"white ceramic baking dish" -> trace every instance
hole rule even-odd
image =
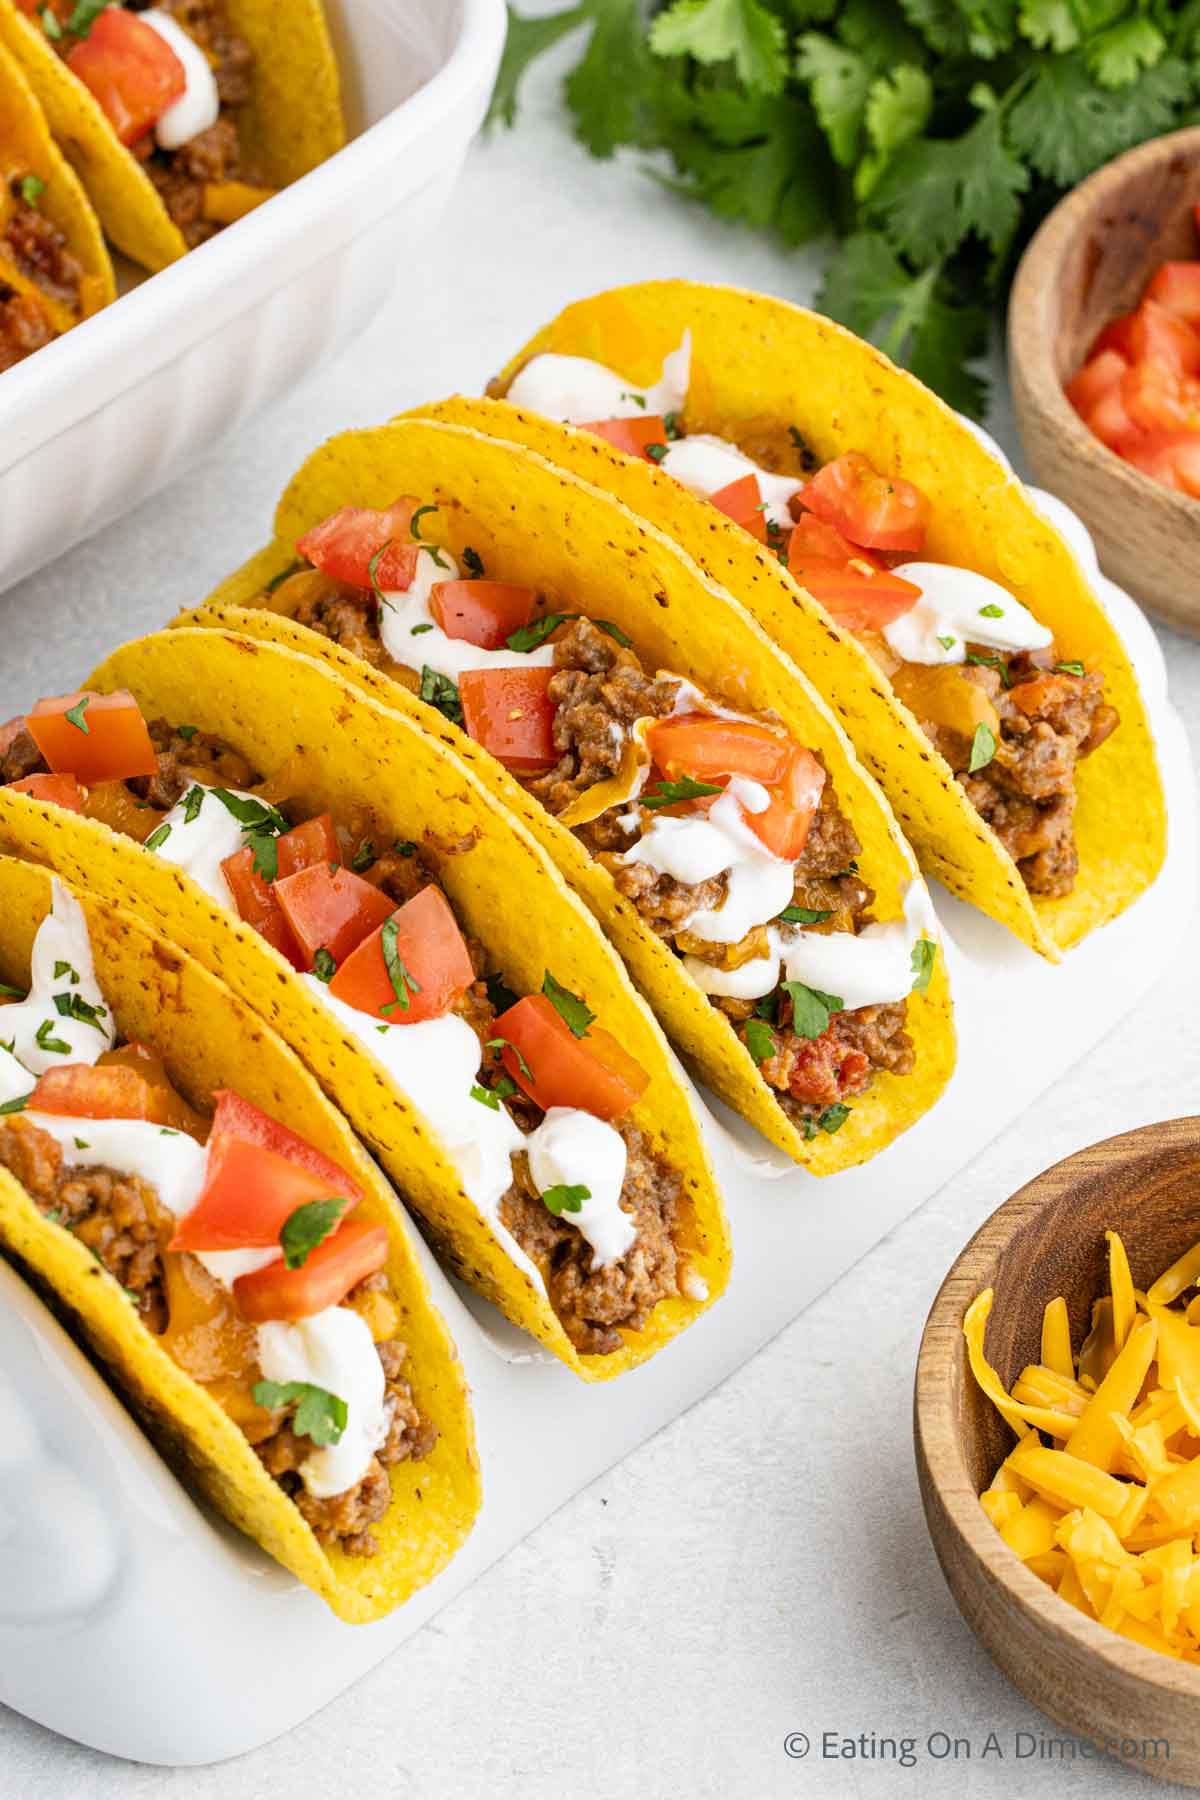
[[[504,0],[326,0],[341,68],[351,140],[344,150],[250,216],[162,273],[133,283],[111,307],[0,377],[0,591],[157,490],[252,413],[305,377],[363,330],[444,210],[487,103],[505,35]]]

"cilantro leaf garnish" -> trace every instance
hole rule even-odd
[[[498,1014],[505,1011],[517,1003],[519,996],[507,986],[501,975],[493,971],[484,976],[488,999]]]
[[[545,971],[542,992],[550,1001],[576,1038],[583,1038],[598,1015],[589,1010],[582,1000],[560,984],[550,972]]]
[[[152,852],[158,850],[167,840],[171,836],[172,826],[164,821],[144,840],[144,848]]]
[[[175,732],[179,737],[183,738],[185,742],[189,742],[197,735],[198,727],[186,723],[175,726]]]
[[[293,1270],[302,1268],[311,1254],[337,1226],[349,1203],[345,1197],[332,1197],[306,1203],[294,1209],[284,1222],[280,1231],[279,1240],[287,1267]]]
[[[580,617],[579,613],[549,613],[513,631],[505,640],[508,648],[517,653],[528,653],[540,647],[561,624]]]
[[[424,622],[410,627],[410,635],[422,635],[428,633],[434,629],[432,622]]]
[[[643,793],[639,798],[641,805],[652,810],[700,797],[722,793],[721,785],[701,782],[686,775],[675,781],[659,780],[652,789]]]
[[[942,648],[947,652],[954,648],[957,641],[956,637],[952,635],[940,636],[939,634],[937,641]]]
[[[970,664],[992,667],[999,672],[1003,685],[1007,689],[1011,687],[1012,681],[1007,664],[1002,656],[997,654],[989,655],[967,652],[966,661]]]
[[[350,866],[353,871],[360,874],[371,868],[377,859],[374,843],[370,840],[363,840],[356,850],[351,860]]]
[[[808,986],[797,980],[785,980],[780,984],[792,1000],[792,1028],[796,1035],[812,1040],[818,1038],[828,1027],[832,1014],[845,1008],[842,999]]]
[[[440,509],[436,504],[430,503],[417,508],[410,522],[410,532],[413,539],[419,542],[424,542],[418,528],[420,520],[427,514],[436,514]]]
[[[104,1035],[105,1029],[101,1022],[107,1015],[107,1009],[102,1006],[95,1006],[88,1003],[75,993],[53,995],[53,1003],[59,1016],[91,1025]]]
[[[541,1197],[546,1208],[555,1216],[560,1217],[565,1213],[579,1213],[585,1201],[591,1198],[591,1190],[584,1184],[555,1184],[542,1191]]]
[[[806,925],[821,923],[832,916],[832,910],[813,909],[795,905],[788,905],[778,916],[781,921]]]
[[[85,735],[90,735],[90,727],[86,719],[85,714],[91,700],[91,695],[84,695],[74,706],[66,711],[65,716],[68,722]]]
[[[678,413],[672,411],[664,414],[664,426],[668,442],[678,441],[682,435],[680,430]]]
[[[192,825],[199,816],[203,806],[206,789],[198,784],[194,784],[184,795],[180,803],[183,808],[184,825]]]
[[[67,31],[76,36],[87,36],[95,20],[110,0],[78,0],[66,24]]]
[[[26,990],[18,986],[13,985],[6,982],[0,981],[0,995],[20,1000],[26,998]],[[58,965],[56,965],[55,978],[59,978],[58,973]]]
[[[39,11],[38,16],[47,37],[54,41],[60,40],[63,35],[63,28],[49,6],[43,6]]]
[[[745,1042],[748,1050],[757,1066],[775,1056],[778,1047],[773,1033],[769,1025],[762,1018],[752,1017],[745,1024]]]
[[[485,576],[485,567],[483,561],[478,552],[467,545],[462,552],[462,561],[468,577],[472,579],[479,579]]]
[[[989,603],[978,609],[979,616],[987,618],[1000,618],[1004,616],[1004,608],[995,603]]]
[[[921,938],[914,944],[911,956],[911,966],[914,976],[912,992],[925,992],[929,987],[936,961],[937,951],[937,944],[928,938]]]
[[[246,846],[252,850],[252,870],[267,882],[272,883],[278,876],[278,837],[290,831],[291,826],[282,813],[270,804],[251,797],[243,797],[221,787],[209,790],[226,808],[241,826]]]
[[[64,960],[56,960],[53,969],[53,979],[58,980],[66,979],[74,986],[79,985],[80,976],[70,963]]]
[[[506,1048],[512,1051],[521,1074],[528,1080],[534,1080],[529,1064],[518,1047],[505,1037],[499,1036],[486,1040],[486,1047],[496,1052],[498,1056]]]
[[[416,852],[417,847],[414,841],[394,840],[392,847],[395,853],[406,858],[413,856]]]
[[[296,1435],[308,1437],[317,1447],[337,1445],[348,1423],[348,1406],[342,1398],[315,1384],[304,1382],[278,1383],[264,1380],[255,1384],[252,1395],[257,1405],[269,1410],[277,1410],[290,1405],[297,1406],[290,1424]]]
[[[295,559],[266,583],[264,591],[268,594],[272,594],[286,581],[296,574],[307,570],[312,566],[302,559]]]
[[[644,448],[645,457],[657,464],[661,464],[667,456],[669,446],[665,443],[649,443]]]
[[[420,699],[433,706],[452,722],[461,726],[463,722],[463,711],[458,688],[453,680],[425,665],[421,671],[419,694]]]
[[[974,773],[986,766],[993,760],[996,749],[996,738],[990,727],[983,721],[976,726],[973,738],[968,768],[968,773]]]
[[[27,206],[36,210],[41,195],[44,191],[46,185],[44,180],[33,174],[28,174],[22,178],[19,184],[19,190],[22,201]]]
[[[60,1038],[56,1038],[51,1035],[55,1029],[53,1019],[46,1019],[39,1025],[35,1034],[35,1043],[43,1050],[55,1054],[68,1055],[72,1052],[70,1044]]]
[[[1055,665],[1055,671],[1077,676],[1083,676],[1085,672],[1085,665],[1080,661],[1065,661]]]
[[[837,1132],[850,1115],[851,1109],[843,1103],[838,1102],[831,1105],[824,1110],[819,1117],[817,1123],[820,1130],[831,1135]]]
[[[380,604],[385,606],[392,607],[392,603],[380,588],[377,577],[377,571],[380,560],[385,553],[391,546],[394,540],[388,539],[374,552],[368,563],[368,574],[371,588]]]
[[[11,1099],[0,1104],[0,1116],[9,1116],[23,1111],[27,1106],[32,1095],[30,1094]]]
[[[500,1102],[498,1096],[493,1090],[478,1084],[473,1084],[469,1091],[472,1099],[494,1111],[500,1111]]]
[[[411,995],[421,992],[421,987],[403,962],[397,947],[397,940],[399,928],[397,917],[393,915],[384,924],[381,931],[381,948],[387,974],[395,997],[394,1001],[385,1005],[381,1010],[389,1013],[398,1006],[402,1011],[409,1011]]]
[[[591,621],[594,627],[604,632],[611,637],[624,648],[631,648],[633,641],[624,631],[611,621],[605,619],[597,618]]]
[[[328,948],[322,946],[317,949],[314,956],[313,974],[324,983],[329,984],[338,970],[335,958]]]

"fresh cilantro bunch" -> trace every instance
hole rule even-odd
[[[842,241],[817,300],[822,309],[881,346],[964,411],[982,414],[987,393],[969,363],[985,349],[990,305],[1003,296],[1019,248],[1060,193],[1133,144],[1193,121],[1200,74],[1200,0],[1181,5],[1162,0],[580,0],[549,17],[525,18],[513,11],[491,115],[513,124],[521,76],[532,61],[573,30],[587,32],[565,88],[578,137],[599,158],[625,145],[667,153],[667,183],[728,219],[769,231],[791,247],[828,236]]]

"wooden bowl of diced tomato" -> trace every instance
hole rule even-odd
[[[1014,284],[1008,319],[1010,371],[1019,430],[1033,476],[1080,515],[1094,535],[1104,571],[1166,622],[1192,635],[1200,635],[1200,128],[1191,128],[1147,143],[1106,166],[1068,195],[1045,220],[1024,255]]]

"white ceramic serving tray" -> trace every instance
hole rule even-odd
[[[504,42],[505,0],[325,0],[341,70],[351,140],[343,150],[250,216],[152,278],[137,280],[113,305],[5,374],[0,384],[0,592],[167,483],[252,413],[300,382],[363,331],[443,213],[485,109]]]
[[[368,1627],[347,1626],[254,1546],[190,1500],[106,1386],[34,1296],[0,1262],[0,1700],[62,1734],[128,1759],[175,1765],[215,1761],[261,1745],[308,1717],[391,1651],[559,1505],[730,1374],[1018,1116],[1128,1012],[1169,966],[1196,905],[1196,790],[1185,734],[1167,699],[1165,667],[1157,642],[1137,607],[1096,573],[1089,541],[1066,509],[1039,497],[1083,554],[1137,665],[1161,757],[1171,822],[1168,860],[1156,885],[1129,911],[1052,968],[987,920],[935,888],[955,997],[961,1061],[934,1113],[867,1167],[820,1182],[779,1161],[737,1121],[711,1119],[712,1140],[732,1223],[736,1263],[729,1292],[709,1314],[643,1369],[596,1389],[546,1360],[483,1303],[454,1289],[420,1249],[472,1382],[485,1486],[485,1507],[468,1544],[446,1571],[395,1616]],[[1029,1017],[1053,1019],[1054,1030],[1030,1034]]]

